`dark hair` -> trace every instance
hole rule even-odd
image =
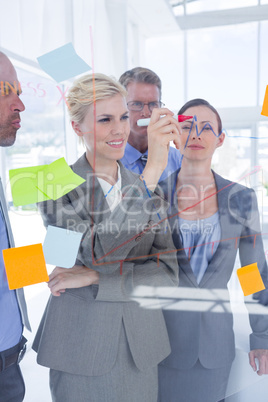
[[[199,106],[205,106],[209,108],[216,116],[218,124],[218,134],[221,134],[222,132],[222,122],[219,114],[215,108],[208,102],[205,100],[200,98],[196,98],[185,103],[181,108],[178,113],[179,115],[184,113],[188,108]]]
[[[119,81],[126,89],[129,84],[133,82],[137,82],[141,83],[152,84],[157,86],[159,90],[160,98],[161,100],[161,90],[162,84],[160,79],[158,75],[151,70],[147,68],[141,67],[136,67],[132,69],[127,71],[120,76]]]

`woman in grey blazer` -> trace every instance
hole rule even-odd
[[[84,233],[75,267],[68,269],[56,267],[50,276],[49,286],[52,294],[49,300],[35,339],[33,347],[38,353],[37,359],[38,363],[50,368],[50,385],[53,402],[85,402],[89,401],[104,402],[155,402],[157,398],[157,364],[171,352],[162,312],[159,308],[149,309],[142,308],[132,295],[140,287],[177,286],[177,262],[171,235],[165,216],[168,205],[158,194],[156,185],[167,161],[169,141],[178,137],[178,126],[167,109],[160,109],[154,113],[154,119],[163,130],[151,129],[150,140],[153,144],[147,166],[142,177],[127,171],[118,160],[122,158],[129,133],[128,112],[125,97],[125,89],[114,80],[101,74],[84,76],[75,81],[68,95],[68,106],[73,129],[86,145],[86,152],[72,167],[73,171],[85,179],[84,183],[56,201],[49,201],[39,204],[45,225],[53,225]],[[162,113],[168,114],[166,119],[159,119]]]
[[[177,257],[180,268],[178,289],[170,298],[165,308],[164,313],[171,344],[171,353],[159,366],[159,402],[216,402],[224,398],[230,370],[235,354],[233,319],[229,303],[227,284],[232,274],[238,250],[242,267],[256,262],[265,284],[267,286],[267,266],[263,248],[256,197],[253,190],[225,179],[211,170],[211,162],[215,149],[223,144],[225,135],[222,131],[222,124],[218,112],[207,102],[201,99],[196,99],[186,103],[178,113],[193,117],[180,124],[180,148],[183,158],[181,169],[173,174],[163,184],[165,195],[171,204],[169,214],[174,243],[177,249]],[[250,338],[250,364],[256,372],[255,358],[259,359],[259,375],[267,373],[268,337],[268,316],[250,314],[250,320],[252,331]]]

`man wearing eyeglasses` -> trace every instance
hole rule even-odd
[[[149,69],[141,67],[137,67],[123,73],[118,81],[127,89],[127,103],[129,111],[130,121],[130,133],[126,147],[124,157],[120,160],[126,168],[138,174],[142,173],[147,161],[148,149],[147,126],[140,128],[137,124],[138,119],[150,118],[154,108],[158,108],[164,105],[161,101],[161,81],[157,74]],[[171,146],[169,152],[169,156],[167,166],[159,180],[160,181],[165,179],[172,173],[180,167],[181,161],[181,156],[180,152]]]
[[[30,325],[28,319],[23,289],[13,290],[9,290],[2,253],[2,250],[10,247],[14,247],[14,242],[9,221],[7,208],[4,196],[3,187],[0,178],[0,402],[20,402],[24,399],[25,389],[23,378],[20,370],[19,363],[25,352],[25,346],[26,340],[22,334],[24,324],[30,331]],[[16,72],[12,64],[8,58],[4,53],[0,52],[0,146],[5,147],[13,145],[15,141],[17,131],[20,127],[20,112],[24,111],[25,107],[19,97],[21,92]]]

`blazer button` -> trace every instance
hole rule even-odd
[[[161,204],[161,201],[160,200],[156,200],[155,202],[154,200],[154,206],[157,210],[160,206]]]
[[[140,235],[136,237],[135,240],[136,241],[140,241],[142,238],[142,236]]]

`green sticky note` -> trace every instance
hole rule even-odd
[[[51,199],[56,200],[69,192],[84,182],[85,180],[73,172],[71,168],[68,165],[64,158],[61,158],[48,165],[43,165],[31,167],[15,169],[10,170],[9,173],[13,202],[15,206],[21,206]]]
[[[31,204],[38,202],[44,201],[50,198],[42,192],[36,185],[38,182],[38,178],[41,174],[42,177],[42,169],[47,165],[36,166],[9,170],[9,174],[10,182],[13,201],[14,206],[21,206]]]
[[[43,169],[44,176],[43,181],[38,183],[38,189],[51,199],[55,200],[61,197],[69,192],[84,182],[85,180],[73,172],[73,171],[68,165],[64,158],[61,158],[48,165]]]

